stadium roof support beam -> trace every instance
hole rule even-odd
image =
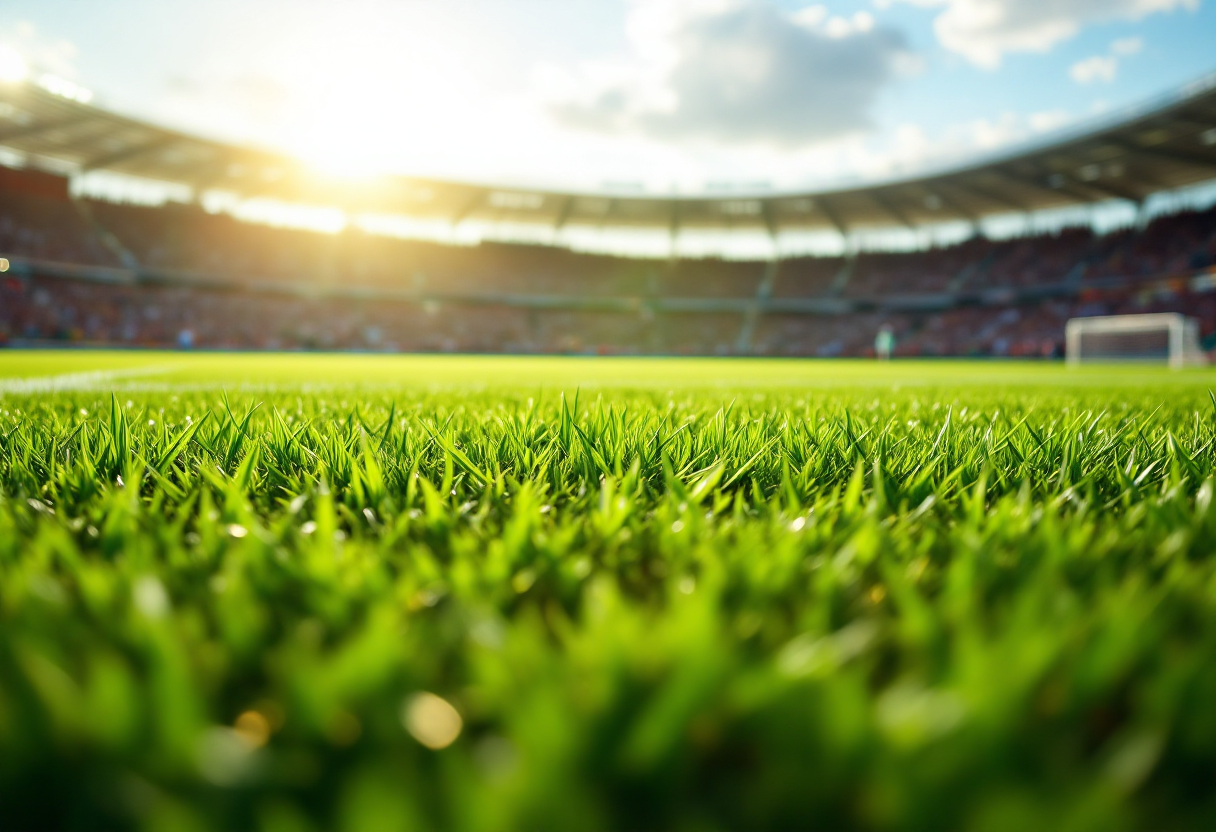
[[[96,147],[89,147],[100,137],[104,137],[109,134],[107,133],[100,136],[94,135],[79,136],[57,147],[59,151],[69,153],[79,151],[87,154],[90,150],[96,150]],[[108,156],[112,152],[116,153],[121,151],[108,151],[98,154],[98,156]],[[130,141],[123,145],[122,152],[131,146]],[[78,162],[82,166],[90,160],[86,158]],[[143,145],[143,139],[138,144]]]
[[[177,143],[182,140],[176,136],[161,136],[150,141],[102,156],[94,157],[85,161],[81,165],[81,172],[83,173],[108,167],[121,162],[128,162]]]
[[[771,200],[763,200],[761,203],[761,216],[772,245],[774,254],[773,259],[778,261],[780,258],[777,236],[777,227]]]
[[[989,201],[1002,205],[1016,212],[1023,213],[1029,213],[1032,209],[1025,204],[1015,199],[994,192],[984,187],[971,184],[952,184],[955,189],[969,192]]]
[[[599,229],[604,230],[608,225],[608,218],[617,212],[617,198],[613,197],[608,199],[608,203],[604,208],[604,212],[599,219]]]
[[[877,190],[870,193],[871,200],[877,204],[880,208],[894,218],[898,224],[902,225],[913,232],[917,230],[916,226],[902,211],[898,209],[890,199],[880,191]]]
[[[468,199],[464,201],[453,215],[449,221],[451,227],[455,228],[461,224],[474,210],[485,202],[486,197],[486,193],[478,189],[474,189]]]
[[[1194,112],[1188,115],[1193,117],[1174,116],[1174,121],[1176,124],[1186,126],[1197,131],[1202,131],[1214,126],[1216,126],[1216,110],[1208,112]]]
[[[1058,192],[1065,192],[1073,198],[1083,203],[1090,204],[1097,201],[1092,195],[1076,188],[1069,177],[1057,174],[1048,175],[1060,175],[1060,185],[1057,189],[1041,182],[1034,177],[1014,173],[999,167],[993,169],[995,173],[1010,181],[1035,189],[1052,196],[1058,196]]]
[[[76,130],[70,138],[61,144],[56,145],[56,150],[61,153],[69,153],[79,150],[86,150],[93,146],[99,141],[103,141],[121,132],[122,128],[108,121],[95,121],[83,125],[83,129]]]
[[[1192,131],[1197,134],[1201,134],[1216,126],[1216,113],[1209,115],[1205,113],[1196,113],[1194,118],[1174,117],[1171,120],[1173,126]]]
[[[829,200],[825,197],[820,196],[815,202],[820,211],[824,214],[832,225],[838,232],[844,240],[847,249],[849,243],[849,232],[837,211],[831,207]]]
[[[555,236],[564,228],[568,221],[572,211],[574,203],[574,196],[568,194],[561,203],[554,225],[553,229]]]
[[[965,220],[974,226],[979,223],[979,216],[972,211],[963,207],[960,203],[950,197],[946,196],[940,189],[929,189],[926,194],[932,197],[939,201],[942,205],[946,206],[959,215],[959,217]]]
[[[1203,135],[1216,127],[1216,111],[1202,119],[1190,122],[1191,126],[1200,142],[1207,142]]]
[[[1210,169],[1216,171],[1216,156],[1210,156],[1200,153],[1196,153],[1183,149],[1168,149],[1156,147],[1143,147],[1120,140],[1112,140],[1107,143],[1119,148],[1131,156],[1140,155],[1177,163],[1189,164]]]
[[[670,204],[668,233],[669,237],[669,259],[673,261],[678,259],[677,241],[678,237],[681,217],[680,212],[680,204],[678,200],[672,200]]]
[[[1130,202],[1138,206],[1144,201],[1144,197],[1109,181],[1095,181],[1077,180],[1073,179],[1083,187],[1103,193],[1110,197]]]
[[[0,143],[13,140],[34,137],[55,130],[70,127],[93,120],[93,115],[78,115],[71,117],[60,119],[49,122],[40,122],[22,126],[12,130],[0,130]]]
[[[250,181],[249,169],[255,164],[238,155],[217,153],[207,160],[201,160],[190,168],[191,175],[186,178],[197,196],[206,190],[213,188],[236,193],[242,198],[267,195],[265,191],[255,191],[259,183]]]
[[[230,162],[227,158],[215,158],[208,162],[197,166],[195,174],[190,181],[191,186],[197,196],[225,178]]]

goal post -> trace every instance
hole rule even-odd
[[[1198,321],[1176,313],[1154,313],[1074,318],[1066,323],[1066,357],[1068,365],[1077,365],[1083,362],[1162,362],[1173,368],[1204,365],[1208,362],[1199,342]]]

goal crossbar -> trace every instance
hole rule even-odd
[[[1206,364],[1206,358],[1199,345],[1197,321],[1177,313],[1150,313],[1076,318],[1070,319],[1066,325],[1066,356],[1068,364],[1075,365],[1091,357],[1086,355],[1085,340],[1087,336],[1117,339],[1122,336],[1132,339],[1156,333],[1164,333],[1164,357],[1153,349],[1146,356],[1122,351],[1099,353],[1096,360],[1150,360],[1166,358],[1171,368]]]

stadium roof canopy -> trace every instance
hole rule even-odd
[[[848,188],[805,192],[686,197],[576,193],[510,188],[392,176],[359,181],[328,178],[289,156],[220,142],[160,127],[100,109],[44,79],[0,85],[0,146],[78,173],[103,171],[187,185],[197,194],[211,190],[363,212],[380,212],[455,225],[467,220],[542,226],[556,231],[571,225],[662,230],[754,230],[774,235],[788,231],[837,231],[845,234],[863,228],[912,228],[955,221],[976,222],[990,215],[1031,212],[1121,200],[1140,202],[1155,193],[1216,179],[1216,73],[1146,107],[1120,114],[1102,125],[1055,136],[1050,142],[936,173]]]

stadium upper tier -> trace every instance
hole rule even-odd
[[[1189,85],[1183,90],[1099,127],[1060,136],[1050,143],[935,174],[851,188],[808,192],[686,197],[577,193],[508,188],[394,176],[354,181],[325,176],[290,156],[228,144],[160,127],[97,108],[33,80],[0,86],[0,146],[78,172],[105,171],[187,185],[197,193],[218,189],[248,197],[262,197],[457,224],[469,220],[544,226],[555,229],[576,225],[669,230],[756,230],[774,235],[786,231],[852,231],[865,228],[916,227],[956,221],[975,222],[989,215],[1029,212],[1119,200],[1141,201],[1155,193],[1216,178],[1216,73]]]

